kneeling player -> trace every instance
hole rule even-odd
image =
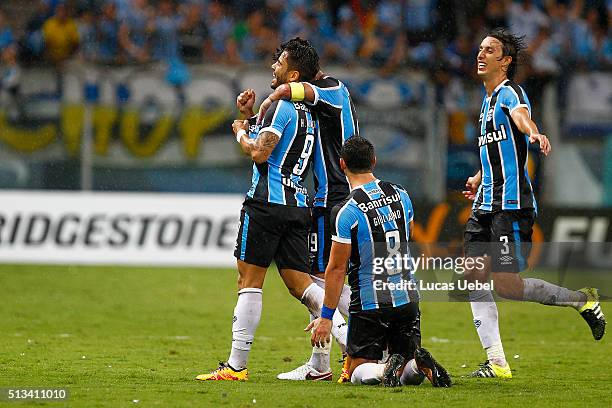
[[[314,321],[307,329],[314,328],[311,340],[313,345],[321,345],[328,341],[331,330],[332,320],[342,289],[347,262],[349,266],[348,278],[351,289],[350,315],[347,342],[347,352],[351,359],[349,371],[353,384],[378,384],[382,382],[387,386],[396,386],[402,384],[420,384],[426,375],[435,387],[450,387],[451,379],[447,372],[426,350],[421,348],[420,317],[417,292],[407,286],[412,280],[410,270],[400,269],[378,270],[375,266],[375,255],[382,255],[386,259],[393,255],[409,254],[408,248],[413,212],[411,201],[406,191],[400,186],[376,179],[372,172],[375,163],[374,148],[368,140],[355,135],[342,146],[340,165],[347,177],[352,190],[346,200],[334,207],[331,220],[332,236],[333,241],[330,258],[325,274],[325,297],[321,317]],[[386,364],[377,364],[387,347],[391,356]]]

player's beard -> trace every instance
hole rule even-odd
[[[287,72],[277,76],[274,76],[270,84],[271,88],[274,89],[283,84],[288,83],[287,74]]]

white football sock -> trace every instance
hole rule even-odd
[[[507,363],[504,352],[502,342],[499,343],[486,348],[487,357],[489,361],[500,366],[505,367]]]
[[[564,306],[570,306],[576,309],[578,309],[586,303],[586,296],[584,293],[567,289],[539,279],[531,278],[522,279],[524,284],[523,295],[523,300],[540,303],[545,305]]]
[[[359,384],[374,385],[379,384],[382,380],[385,367],[385,364],[367,363],[363,363],[354,369],[351,378],[351,382],[354,384]]]
[[[262,309],[262,289],[258,288],[244,288],[238,292],[238,299],[234,311],[232,330],[232,346],[230,355],[227,363],[235,370],[239,370],[246,368],[249,354],[253,341],[255,332],[260,320]]]
[[[422,383],[425,377],[425,375],[418,369],[415,359],[411,359],[405,366],[401,376],[400,381],[402,385],[418,385]]]
[[[301,303],[305,305],[313,316],[320,317],[321,309],[323,304],[324,294],[324,290],[315,283],[312,283],[305,289],[301,299]]]
[[[337,308],[337,309],[345,318],[348,317],[349,311],[348,311],[350,303],[351,290],[348,285],[344,284],[343,287]],[[324,290],[325,288],[325,280],[313,275],[311,277],[313,281],[318,286]]]
[[[472,311],[473,319],[481,344],[490,356],[488,351],[492,346],[496,346],[493,360],[489,357],[490,361],[501,366],[505,366],[506,362],[501,345],[502,344],[499,330],[498,317],[498,310],[491,291],[487,290],[469,291],[470,304]],[[501,349],[501,356],[498,350]]]
[[[311,283],[304,291],[301,301],[308,309],[313,316],[320,317],[322,305],[323,307],[324,290],[315,283]],[[346,340],[348,328],[346,322],[340,313],[336,311],[333,316],[331,333],[338,343],[341,349],[342,353],[346,353]]]
[[[326,373],[331,371],[330,360],[331,342],[326,342],[323,347],[313,347],[313,350],[311,358],[311,366],[320,373]]]
[[[308,364],[316,370],[321,373],[325,373],[331,371],[330,360],[331,346],[331,342],[326,343],[325,347],[313,347],[311,356]],[[311,322],[317,318],[310,313],[310,320]]]

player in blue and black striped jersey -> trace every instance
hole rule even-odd
[[[349,192],[348,182],[339,165],[340,151],[344,142],[351,137],[359,134],[357,115],[348,89],[344,83],[319,71],[312,81],[283,84],[276,88],[261,104],[258,117],[262,118],[272,104],[280,100],[303,101],[313,108],[319,120],[319,135],[312,158],[315,192],[312,202],[312,209],[310,243],[310,263],[314,281],[324,288],[324,273],[328,262],[331,246],[330,215],[332,207],[346,198]],[[329,348],[322,350],[313,347],[313,352],[309,361],[289,372],[279,374],[276,378],[290,380],[303,380],[313,377],[309,375],[310,371],[331,373]],[[350,289],[346,285],[339,306],[339,311],[345,316],[348,312]],[[347,370],[343,369],[339,382],[348,381]],[[247,90],[242,96],[245,102],[251,91]],[[341,344],[342,353],[346,352]],[[244,112],[247,116],[250,112]]]
[[[356,136],[346,141],[341,151],[340,165],[347,176],[352,190],[346,199],[334,207],[331,218],[332,246],[330,258],[325,275],[325,298],[321,317],[311,323],[313,345],[320,345],[327,341],[332,327],[332,317],[338,304],[348,264],[348,278],[351,289],[349,328],[347,340],[347,352],[351,359],[349,374],[354,384],[377,384],[382,382],[389,387],[404,384],[419,384],[426,375],[434,386],[448,387],[452,384],[448,374],[421,346],[419,296],[408,265],[392,262],[410,257],[408,245],[413,219],[413,210],[411,201],[404,187],[377,179],[372,173],[375,161],[373,144],[363,137]],[[386,348],[391,356],[386,364],[378,364]]]
[[[465,230],[464,243],[466,256],[472,257],[489,255],[494,286],[499,295],[510,299],[531,301],[549,305],[574,306],[588,323],[595,339],[600,340],[604,333],[605,319],[599,305],[597,291],[593,288],[585,288],[578,291],[569,290],[538,279],[528,278],[522,279],[518,273],[526,268],[526,261],[529,255],[532,232],[537,207],[527,169],[528,147],[530,143],[538,143],[543,154],[548,155],[551,148],[547,137],[539,132],[538,128],[531,118],[531,105],[523,89],[512,81],[516,68],[519,55],[525,47],[521,38],[513,35],[502,29],[496,29],[487,35],[481,44],[477,59],[477,73],[483,82],[486,94],[483,100],[479,121],[480,133],[478,140],[481,169],[475,176],[468,178],[464,195],[475,202]],[[488,360],[472,375],[478,377],[512,378],[512,374],[505,357],[499,332],[497,308],[490,290],[478,290],[469,293],[475,325],[483,347],[487,352]],[[482,281],[484,271],[478,271],[478,279]]]
[[[210,373],[199,375],[196,379],[204,381],[215,380],[228,380],[239,381],[248,379],[246,364],[262,311],[262,288],[267,270],[274,259],[284,282],[292,295],[301,301],[313,315],[318,316],[322,307],[323,289],[311,281],[308,255],[308,239],[310,220],[307,192],[301,183],[308,171],[318,132],[318,122],[308,106],[300,102],[279,101],[268,110],[261,125],[249,134],[249,121],[234,121],[232,127],[244,153],[248,154],[254,162],[252,184],[242,208],[238,235],[234,254],[237,259],[239,295],[234,314],[232,329],[233,336],[231,352],[228,360]],[[295,39],[278,53],[273,68],[272,89],[283,83],[312,79],[319,70],[318,55],[308,41]],[[338,312],[335,316],[337,326],[346,327],[344,320]],[[335,330],[337,337],[345,341],[347,331]],[[332,375],[324,373],[328,380]]]
[[[313,171],[316,191],[313,201],[313,217],[311,243],[312,270],[315,275],[324,273],[328,261],[331,244],[329,233],[329,215],[332,208],[341,201],[345,199],[349,192],[348,182],[339,165],[340,150],[345,142],[351,137],[359,134],[359,126],[356,111],[348,89],[344,83],[339,80],[320,71],[313,81],[287,84],[280,86],[262,102],[259,114],[260,118],[274,101],[282,100],[303,101],[312,106],[319,119],[320,129],[320,143],[313,153]]]

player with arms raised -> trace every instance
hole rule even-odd
[[[496,29],[487,35],[481,43],[477,59],[477,74],[482,79],[486,92],[480,114],[480,132],[479,143],[481,170],[467,181],[464,195],[474,202],[472,213],[467,223],[464,236],[466,257],[484,256],[490,250],[492,275],[496,293],[505,298],[535,302],[547,305],[570,306],[576,309],[590,326],[594,339],[599,340],[604,334],[606,321],[599,305],[597,290],[593,288],[586,288],[574,291],[534,278],[521,278],[518,273],[525,268],[529,253],[533,226],[537,208],[527,168],[528,143],[538,143],[544,156],[550,153],[551,147],[547,137],[539,132],[538,128],[531,118],[531,107],[527,96],[521,87],[512,81],[517,65],[517,59],[525,47],[522,38],[513,35],[502,29]],[[469,293],[474,322],[482,345],[489,359],[471,375],[478,377],[512,378],[512,374],[504,354],[499,331],[497,307],[490,290],[478,290]]]
[[[313,155],[313,169],[316,193],[313,201],[310,242],[311,271],[314,282],[324,289],[324,273],[328,262],[331,247],[330,214],[332,208],[347,197],[349,190],[348,182],[339,164],[341,150],[343,143],[351,137],[359,134],[359,127],[355,109],[348,89],[345,84],[333,77],[319,71],[311,82],[292,82],[278,86],[261,104],[258,117],[262,118],[270,106],[277,100],[303,101],[312,107],[318,117],[320,138]],[[326,344],[323,348],[313,347],[311,357],[308,362],[289,372],[279,374],[277,378],[284,380],[310,380],[331,379],[332,373],[330,362],[330,344]],[[248,90],[238,96],[238,107],[245,116],[253,116],[254,91]],[[345,284],[338,308],[342,315],[347,316],[350,296],[350,289]],[[349,381],[345,362],[339,382]],[[339,341],[343,354],[346,345]],[[316,318],[311,314],[311,321]]]
[[[284,282],[291,294],[305,304],[312,314],[319,315],[323,298],[323,290],[313,282],[309,275],[308,240],[310,212],[307,201],[307,190],[301,185],[308,171],[318,132],[318,124],[315,117],[305,104],[280,101],[272,105],[264,117],[262,125],[250,136],[248,121],[234,121],[233,130],[244,152],[250,156],[254,162],[252,184],[243,205],[235,251],[239,276],[238,300],[234,312],[232,331],[233,335],[231,352],[227,362],[222,362],[218,368],[210,373],[200,375],[195,379],[204,381],[233,380],[248,380],[247,361],[262,311],[262,289],[266,272],[272,261],[275,261]],[[307,40],[294,39],[279,53],[273,67],[272,89],[283,83],[301,80],[312,80],[319,70],[318,55]],[[337,312],[337,326],[345,322]]]

